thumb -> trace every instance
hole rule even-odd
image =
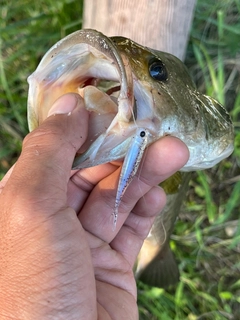
[[[88,307],[94,305],[94,290],[88,290],[95,285],[90,254],[84,232],[75,212],[67,206],[67,187],[75,154],[87,137],[88,125],[88,113],[84,107],[83,99],[75,94],[66,94],[56,101],[50,111],[50,116],[35,130],[24,139],[22,152],[0,194],[0,264],[1,284],[7,298],[4,305],[8,307],[14,302],[15,314],[23,312],[31,318],[44,318],[43,314],[61,314],[63,304],[69,310],[76,310],[81,314],[91,311]],[[21,291],[21,295],[15,293]],[[88,300],[91,304],[85,304]]]
[[[75,154],[86,139],[88,130],[88,113],[84,107],[84,103],[82,98],[76,94],[66,94],[56,101],[50,110],[48,118],[36,129],[24,138],[22,152],[15,166],[6,186],[15,190],[8,190],[13,194],[29,198],[24,200],[30,201],[37,196],[39,200],[44,199],[62,199],[62,206],[66,200],[67,183],[69,179],[71,168]],[[15,183],[8,183],[13,180]]]

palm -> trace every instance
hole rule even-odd
[[[115,319],[136,319],[138,311],[136,301],[136,286],[132,270],[129,265],[128,261],[122,256],[109,246],[107,245],[94,251],[95,256],[94,261],[101,260],[105,260],[105,267],[95,267],[96,285],[97,302],[98,316],[99,320]]]

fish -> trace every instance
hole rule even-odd
[[[38,127],[47,116],[49,110],[55,100],[65,93],[72,92],[80,94],[90,115],[88,136],[87,140],[77,153],[73,163],[73,169],[81,169],[121,159],[123,160],[113,213],[113,223],[115,229],[117,223],[118,211],[123,195],[137,171],[139,165],[146,149],[149,145],[161,138],[168,135],[176,137],[183,141],[189,149],[189,159],[180,172],[170,178],[163,188],[168,194],[168,203],[163,213],[159,215],[143,247],[148,244],[156,242],[155,254],[147,264],[141,263],[140,258],[137,264],[145,266],[136,268],[136,275],[144,279],[144,273],[156,259],[160,258],[162,265],[157,263],[157,272],[161,277],[154,276],[152,281],[145,280],[156,286],[168,285],[169,281],[163,281],[164,273],[177,273],[173,258],[168,244],[178,210],[182,201],[188,180],[188,172],[210,168],[231,154],[233,150],[234,131],[230,116],[223,106],[213,98],[198,92],[184,64],[176,57],[168,53],[155,50],[138,44],[130,39],[118,36],[114,37],[108,37],[97,30],[89,29],[83,29],[70,34],[52,46],[42,59],[37,68],[28,78],[29,87],[28,98],[28,122],[30,132]],[[172,192],[167,192],[171,184],[176,190]]]

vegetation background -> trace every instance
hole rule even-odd
[[[138,282],[138,305],[141,319],[184,320],[207,320],[240,319],[240,224],[239,220],[240,190],[240,0],[198,0],[187,53],[186,64],[200,91],[205,92],[219,100],[231,114],[235,127],[235,151],[229,158],[210,170],[194,173],[190,185],[188,195],[176,225],[171,244],[178,261],[181,274],[180,282],[174,287],[167,290],[149,287]],[[26,0],[0,0],[0,179],[16,160],[21,150],[22,139],[28,133],[26,111],[28,86],[26,80],[28,75],[34,71],[44,53],[59,39],[82,27],[82,0],[40,0],[36,1]]]

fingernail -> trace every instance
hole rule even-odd
[[[53,106],[50,109],[48,113],[48,117],[52,115],[61,114],[71,114],[72,111],[76,108],[78,104],[78,100],[75,94],[66,94],[64,95],[54,102]]]

